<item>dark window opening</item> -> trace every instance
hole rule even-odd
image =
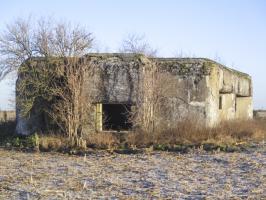
[[[131,105],[129,104],[103,104],[103,108],[102,106],[103,112],[103,130],[114,130],[121,131],[130,130],[132,127],[132,123],[130,119],[131,107]]]
[[[222,107],[222,96],[219,96],[219,108],[221,111]]]

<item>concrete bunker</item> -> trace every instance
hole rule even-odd
[[[141,113],[154,119],[155,123],[147,122],[153,126],[165,124],[169,127],[175,126],[178,121],[191,116],[207,126],[214,126],[222,121],[238,119],[250,119],[253,117],[252,92],[252,81],[249,75],[229,68],[209,59],[201,58],[148,58],[143,55],[137,54],[91,54],[85,55],[88,66],[92,64],[96,68],[92,76],[88,75],[84,80],[84,90],[88,92],[89,100],[94,106],[87,119],[91,122],[89,126],[84,127],[84,132],[99,131],[127,131],[138,126],[142,122],[142,118],[136,123],[132,122],[129,113],[137,109],[141,109]],[[35,101],[28,100],[33,103],[31,114],[28,118],[24,118],[20,115],[21,111],[20,105],[17,104],[17,132],[20,134],[29,134],[37,131],[44,132],[42,127],[45,122],[38,117],[38,109],[45,105],[40,102],[35,105]],[[26,68],[18,73],[17,90],[25,79],[29,79],[32,77],[24,75]],[[39,69],[38,73],[42,73],[43,65],[42,61],[38,60],[31,64]],[[17,102],[24,97],[23,93],[17,91]],[[26,90],[25,93],[31,92]]]

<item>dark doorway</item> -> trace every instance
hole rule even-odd
[[[116,131],[130,130],[132,127],[132,121],[131,123],[129,117],[131,110],[131,105],[129,104],[103,104],[103,108],[102,106],[103,112],[103,130],[118,130]]]

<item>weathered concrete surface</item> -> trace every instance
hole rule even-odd
[[[252,81],[250,76],[232,69],[230,69],[215,62],[209,60],[208,65],[212,69],[211,74],[208,78],[208,89],[209,93],[206,101],[208,102],[206,108],[207,112],[207,125],[213,126],[220,122],[225,120],[242,119],[249,119],[253,118],[253,114],[252,89]],[[221,97],[221,102],[219,101]]]
[[[221,121],[226,120],[231,120],[235,118],[236,118],[236,111],[234,106],[236,102],[235,94],[231,94],[226,94],[220,95],[220,98],[222,98],[222,109],[219,110],[219,117]]]
[[[239,119],[244,119],[244,120],[253,118],[253,112],[252,97],[237,97],[236,100],[236,118]]]
[[[242,96],[247,97],[252,96],[252,91],[251,78],[248,76],[242,73],[231,70],[227,68],[221,68],[219,72],[220,78],[219,84],[220,92],[223,93],[234,93],[239,96]],[[221,81],[222,79],[222,83]]]
[[[139,71],[141,66],[145,65],[145,56],[131,54],[122,56],[119,54],[112,56],[104,54],[94,54],[90,56],[90,63],[94,65],[94,77],[87,77],[85,81],[85,90],[91,92],[90,96],[93,102],[108,103],[132,103],[137,101],[138,95],[139,80],[140,78],[141,72]]]
[[[210,63],[211,71],[211,72],[210,76],[206,77],[207,83],[207,88],[208,94],[206,98],[206,125],[213,126],[217,124],[220,121],[219,116],[219,75],[219,68],[215,67],[216,66],[212,63]]]

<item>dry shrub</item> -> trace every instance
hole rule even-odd
[[[99,133],[92,133],[88,135],[87,134],[86,142],[87,140],[87,145],[91,147],[102,148],[106,149],[107,148],[109,149],[115,147],[119,145],[120,141],[118,136],[111,132],[101,132]]]

